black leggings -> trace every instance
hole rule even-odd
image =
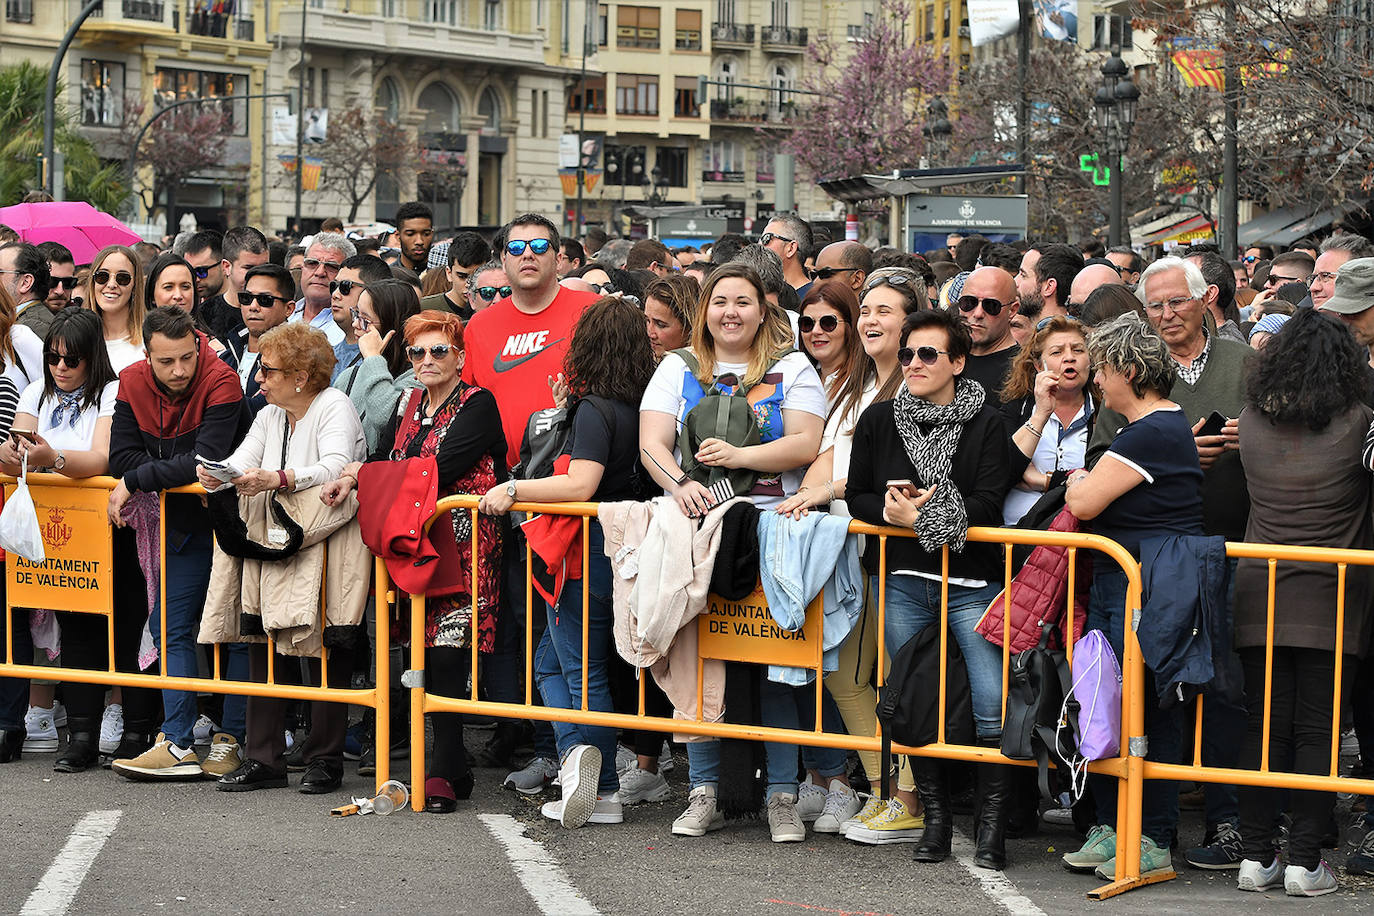
[[[429,763],[429,776],[443,778],[456,785],[470,773],[463,737],[463,715],[458,713],[433,712],[429,714],[433,732],[433,748]],[[453,647],[430,647],[425,650],[426,677],[430,691],[438,697],[468,698],[471,650]]]
[[[1332,651],[1278,646],[1273,649],[1269,765],[1272,772],[1329,775],[1330,767],[1334,666],[1335,657]],[[1302,790],[1287,792],[1292,823],[1289,834],[1287,862],[1310,870],[1316,867],[1321,857],[1320,841],[1330,822],[1336,799],[1333,793]],[[1274,858],[1274,833],[1285,790],[1239,785],[1240,832],[1244,838],[1244,856],[1267,866]],[[1247,727],[1240,761],[1241,768],[1259,770],[1264,713],[1265,653],[1263,646],[1239,649],[1246,682]],[[1348,696],[1358,660],[1347,654],[1342,669],[1342,696]]]
[[[613,704],[616,712],[633,715],[638,713],[638,684],[633,666],[616,654],[611,663],[611,688]],[[660,757],[663,741],[670,736],[660,731],[627,729],[624,737],[637,756]],[[645,678],[645,715],[670,718],[674,712],[671,703],[646,669],[640,675]]]

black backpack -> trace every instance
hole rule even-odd
[[[882,766],[884,774],[891,772],[891,744],[895,742],[916,748],[939,741],[938,703],[940,668],[940,626],[937,621],[926,626],[909,639],[894,655],[879,696],[876,712],[882,727]],[[951,744],[972,745],[975,739],[970,681],[958,643],[951,631],[946,637],[946,671],[945,742]]]
[[[1066,727],[1060,728],[1060,718],[1065,709],[1065,699],[1071,691],[1072,677],[1064,651],[1047,648],[1052,625],[1042,623],[1042,634],[1038,646],[1013,655],[1010,661],[1008,693],[1001,743],[1001,752],[1010,759],[1037,761],[1041,794],[1050,801],[1055,798],[1049,787],[1048,764],[1053,757],[1057,766],[1065,765],[1078,754],[1075,741],[1077,702],[1069,699]]]

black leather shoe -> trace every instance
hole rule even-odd
[[[69,716],[70,739],[65,751],[58,757],[54,765],[54,771],[64,773],[77,773],[85,771],[98,763],[99,757],[98,745],[99,719],[79,717],[73,714]]]
[[[131,730],[126,727],[119,746],[114,752],[109,754],[100,753],[100,766],[105,769],[111,769],[113,761],[117,759],[131,759],[140,755],[152,747],[156,739],[156,733],[139,730]]]
[[[335,791],[342,785],[342,767],[337,764],[332,764],[316,760],[309,763],[299,786],[299,791],[303,794],[323,794]]]
[[[21,760],[22,748],[26,735],[25,728],[21,728],[0,730],[0,763],[6,763]]]
[[[221,777],[217,783],[217,787],[220,791],[239,792],[268,788],[285,788],[288,784],[288,778],[285,772],[276,771],[258,761],[249,759],[235,770]]]

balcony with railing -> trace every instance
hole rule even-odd
[[[744,170],[732,171],[705,169],[702,173],[702,181],[707,183],[712,182],[742,182],[746,179]]]
[[[165,21],[166,5],[164,0],[122,0],[122,13],[124,19],[160,23]]]
[[[714,24],[712,28],[712,42],[716,45],[752,46],[754,44],[755,26],[751,24],[746,25],[732,24]]]
[[[800,52],[808,46],[808,29],[803,27],[767,26],[762,28],[761,33],[762,45],[767,49],[782,51],[793,51]]]

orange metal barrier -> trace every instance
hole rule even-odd
[[[222,644],[212,645],[212,674],[210,678],[169,676],[166,670],[167,614],[160,614],[161,636],[158,673],[117,672],[114,645],[114,620],[112,600],[99,608],[50,608],[61,612],[97,614],[106,618],[109,643],[108,670],[97,670],[15,664],[12,639],[6,639],[7,652],[0,662],[0,676],[215,693],[354,704],[374,709],[377,752],[376,783],[378,787],[389,778],[390,718],[389,711],[390,691],[389,614],[386,609],[390,602],[389,580],[382,560],[374,560],[376,579],[376,668],[375,687],[365,689],[318,687],[279,683],[275,679],[275,651],[267,652],[268,672],[266,683],[226,680],[222,676]],[[119,482],[111,476],[75,479],[56,474],[30,473],[27,481],[37,500],[44,488],[95,490],[107,495]],[[166,522],[165,493],[159,494],[161,608],[166,608]],[[7,589],[5,607],[6,634],[12,634],[14,605]],[[321,685],[327,684],[328,649],[320,647]],[[165,492],[199,494],[205,491],[197,484]],[[102,502],[101,513],[105,536],[113,538]],[[15,478],[0,475],[0,482],[11,492]]]
[[[583,689],[580,709],[554,709],[534,703],[534,594],[528,575],[525,590],[525,695],[522,704],[478,700],[480,661],[476,638],[472,638],[469,700],[437,696],[426,690],[424,672],[425,596],[411,596],[412,669],[403,680],[411,690],[411,785],[422,786],[425,778],[425,713],[444,712],[576,723],[601,726],[876,751],[881,748],[881,733],[865,736],[823,731],[818,701],[813,729],[788,729],[703,721],[699,662],[696,720],[646,716],[643,677],[640,681],[636,714],[589,710],[587,691]],[[1144,720],[1140,655],[1130,623],[1141,604],[1140,568],[1127,551],[1115,542],[1095,535],[1013,529],[970,528],[968,541],[1004,544],[1006,586],[1012,579],[1011,545],[1052,545],[1067,548],[1069,560],[1068,614],[1073,625],[1075,573],[1080,551],[1089,550],[1122,567],[1128,582],[1123,671],[1137,673],[1124,678],[1120,757],[1090,763],[1090,770],[1119,780],[1117,880],[1088,894],[1101,900],[1142,885],[1170,879],[1175,875],[1140,876],[1140,844],[1143,759],[1130,756],[1130,750],[1143,744]],[[942,593],[941,688],[938,700],[940,741],[918,748],[894,745],[895,753],[910,755],[1034,767],[1034,761],[1012,761],[990,748],[945,743],[944,651],[948,637],[948,551],[946,547]],[[581,517],[583,625],[582,637],[583,683],[587,680],[589,525],[597,510],[596,503],[515,504],[515,511]],[[471,512],[473,537],[471,581],[476,582],[479,565],[477,496],[457,495],[440,499],[430,524],[443,513],[456,509]],[[881,569],[886,569],[888,538],[914,536],[910,530],[872,526],[853,520],[849,531],[877,537]],[[878,577],[878,682],[880,687],[885,666],[884,624],[886,576]],[[1003,713],[1010,662],[1010,613],[1005,613],[1003,637]],[[823,680],[820,646],[805,666],[814,671],[818,700]],[[423,791],[412,791],[412,806],[417,812],[424,807]],[[526,569],[537,560],[526,545]],[[1004,601],[1010,611],[1009,587]],[[807,613],[817,612],[818,601]]]

